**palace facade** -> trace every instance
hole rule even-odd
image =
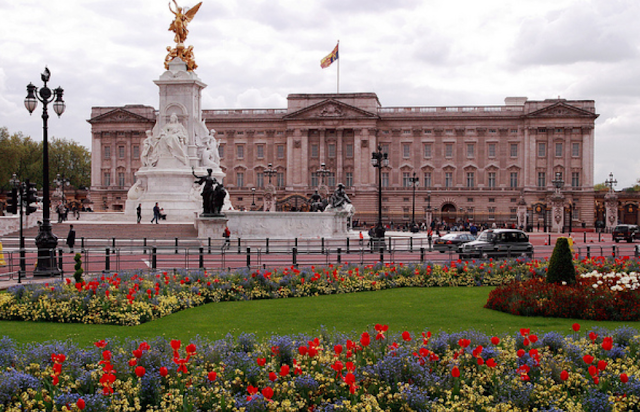
[[[565,222],[576,227],[593,227],[596,220],[594,185],[594,126],[597,116],[593,100],[551,99],[536,101],[521,97],[507,97],[503,106],[383,107],[375,93],[342,93],[338,94],[292,94],[288,96],[288,107],[280,109],[250,109],[204,110],[202,116],[208,129],[216,129],[222,168],[226,175],[224,183],[236,209],[262,210],[264,190],[271,184],[275,187],[279,210],[307,211],[307,200],[318,188],[323,195],[331,194],[338,183],[343,183],[357,211],[354,219],[374,225],[378,216],[378,170],[371,165],[372,153],[379,148],[388,155],[389,165],[381,170],[383,222],[396,225],[410,224],[414,215],[417,223],[425,222],[430,210],[434,219],[448,222],[473,221],[480,223],[515,224],[518,205],[526,204],[528,225],[546,227],[550,222],[550,198],[560,181],[567,212]],[[92,126],[92,180],[91,195],[96,211],[123,211],[128,190],[135,181],[135,173],[141,166],[141,150],[146,131],[154,126],[157,113],[153,107],[137,105],[118,107],[93,107],[89,122]]]

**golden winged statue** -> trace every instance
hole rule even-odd
[[[187,71],[193,71],[197,66],[194,59],[193,46],[185,47],[184,43],[188,34],[187,25],[194,17],[203,2],[197,4],[191,8],[183,8],[179,6],[175,0],[173,0],[175,7],[175,11],[169,2],[169,9],[176,17],[170,25],[169,30],[175,33],[174,41],[176,42],[175,48],[167,47],[168,54],[165,59],[165,69],[169,70],[169,64],[175,57],[179,58],[187,64]]]
[[[175,11],[171,8],[171,3],[169,3],[169,9],[175,16],[174,21],[170,24],[169,31],[173,31],[175,34],[174,41],[179,44],[184,43],[188,34],[187,24],[192,20],[202,4],[202,1],[191,8],[184,8],[179,6],[175,0],[173,0],[175,7]]]

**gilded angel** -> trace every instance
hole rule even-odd
[[[173,0],[176,10],[174,11],[169,2],[169,9],[175,16],[174,21],[170,24],[169,31],[173,31],[175,34],[174,41],[179,44],[184,42],[188,34],[187,24],[192,20],[202,4],[202,1],[191,8],[184,7],[186,8],[179,7],[176,0]]]

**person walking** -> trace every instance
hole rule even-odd
[[[157,202],[156,202],[154,207],[153,210],[153,214],[154,216],[152,220],[151,219],[151,223],[153,223],[155,219],[155,222],[156,224],[160,223],[158,222],[160,215],[160,209]]]
[[[71,253],[75,252],[73,250],[75,242],[75,238],[76,234],[74,228],[73,230],[73,225],[70,225],[70,228],[67,236],[66,243],[70,249],[70,253]]]
[[[141,215],[142,211],[141,204],[139,204],[136,209],[137,213],[137,223],[139,224],[141,220]]]

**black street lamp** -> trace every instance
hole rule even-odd
[[[416,172],[414,172],[412,177],[408,178],[412,186],[413,190],[413,196],[412,215],[411,232],[418,232],[418,229],[415,220],[415,204],[416,192],[416,188],[419,183],[419,178],[416,176]]]
[[[14,204],[15,207],[19,208],[19,245],[20,265],[20,269],[18,272],[18,283],[21,283],[21,277],[26,273],[25,250],[24,238],[23,229],[23,207],[22,207],[25,202],[25,183],[21,183],[14,172],[10,181],[11,186],[16,190],[19,195],[19,198]]]
[[[255,191],[256,191],[255,187],[253,187],[251,188],[252,196],[252,202],[251,206],[254,207],[256,206],[255,201]]]
[[[321,185],[325,186],[324,185],[325,177],[330,175],[331,173],[331,171],[326,168],[326,164],[325,163],[321,163],[320,168],[315,173],[321,177]]]
[[[375,229],[375,235],[377,239],[384,238],[385,230],[382,224],[382,168],[388,166],[389,164],[388,154],[382,152],[382,147],[378,145],[377,151],[372,153],[372,157],[371,162],[374,167],[378,169],[378,221],[377,225]]]
[[[54,251],[57,244],[57,237],[53,234],[50,220],[49,177],[48,132],[48,114],[47,107],[49,103],[53,102],[53,108],[55,113],[60,117],[64,112],[66,107],[63,98],[63,90],[60,86],[54,90],[46,87],[51,75],[49,69],[45,67],[45,71],[41,75],[41,79],[45,85],[39,89],[31,83],[27,87],[27,96],[24,102],[26,108],[30,114],[35,110],[39,100],[43,105],[43,111],[42,115],[43,123],[43,221],[39,228],[39,232],[35,240],[38,250],[38,257],[37,266],[34,272],[34,276],[55,276],[61,274],[55,263]]]
[[[617,185],[617,179],[616,181],[613,177],[613,173],[611,172],[610,171],[609,178],[610,179],[605,180],[605,186],[606,184],[609,188],[609,192],[613,192],[613,186],[616,185]]]
[[[267,169],[265,169],[263,173],[268,176],[269,182],[270,186],[271,184],[271,179],[277,172],[277,170],[273,169],[272,164],[273,163],[269,163]]]

